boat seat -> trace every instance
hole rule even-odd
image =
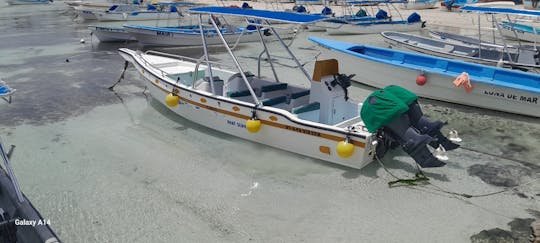
[[[249,96],[251,95],[249,90],[244,90],[240,91],[230,91],[226,93],[226,96],[232,98],[242,97],[245,96]]]
[[[316,110],[319,110],[320,108],[320,103],[318,102],[313,102],[308,104],[292,108],[291,113],[295,114],[299,114]]]
[[[469,55],[467,56],[476,57],[478,54],[478,50],[474,49],[466,55]]]
[[[315,122],[319,122],[320,110],[320,103],[318,102],[315,102],[297,107],[294,107],[291,111],[292,113],[296,115],[301,119]]]
[[[287,89],[288,85],[287,83],[272,83],[274,84],[270,84],[262,86],[261,87],[261,98],[265,99],[268,98],[278,97],[279,96],[284,95]]]
[[[237,92],[243,92],[248,91],[248,88],[245,83],[240,74],[241,73],[236,73],[230,77],[226,83],[224,83],[223,88],[222,94],[226,94],[227,97],[232,97],[228,95]],[[253,87],[252,83],[254,75],[249,72],[244,72],[248,80],[248,81],[254,90],[256,90],[256,87]],[[249,91],[248,94],[249,96]]]
[[[454,50],[454,46],[445,44],[446,45],[442,48],[441,49],[442,52],[448,53],[452,53]]]
[[[303,90],[305,91],[301,91],[293,93],[290,96],[290,102],[289,100],[290,107],[297,107],[308,103],[309,102],[309,98],[310,90]]]
[[[211,93],[212,93],[211,85],[209,81],[210,81],[210,77],[206,76],[203,80],[200,80],[196,81],[195,88],[195,89],[205,91]],[[214,89],[216,93],[216,95],[222,95],[224,81],[217,76],[214,76],[213,80],[214,84]]]
[[[274,107],[279,104],[286,104],[287,98],[286,96],[278,96],[280,97],[276,97],[262,100],[262,104],[265,106],[274,106]]]

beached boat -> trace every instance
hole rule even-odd
[[[99,26],[89,25],[88,27],[91,31],[91,35],[95,35],[101,43],[102,42],[115,42],[136,41],[135,37],[130,34],[124,27],[104,26]]]
[[[526,48],[532,49],[535,46],[523,46],[507,45],[484,41],[477,38],[470,37],[446,32],[434,31],[429,31],[430,36],[436,39],[442,40],[450,43],[462,45],[466,45],[472,47],[476,47],[480,45],[484,48],[496,49],[501,50],[505,48],[509,49]]]
[[[501,21],[503,22],[498,23],[500,27],[502,37],[503,36],[512,39],[518,39],[524,41],[536,43],[540,42],[540,28],[533,27],[533,26],[505,21]]]
[[[537,42],[538,37],[537,36],[539,29],[529,25],[519,24],[516,22],[508,22],[504,21],[497,24],[502,35],[509,38],[523,40],[533,42]],[[472,12],[480,14],[492,14],[490,15],[501,14],[506,15],[507,20],[511,20],[510,16],[525,17],[531,18],[536,18],[540,17],[540,11],[519,9],[509,8],[492,7],[492,8],[485,7],[465,6],[461,11],[468,12]]]
[[[438,0],[408,0],[407,2],[402,5],[403,10],[404,9],[411,10],[416,10],[427,9],[436,8],[436,4],[438,3]]]
[[[0,156],[3,160],[5,169],[0,166],[0,242],[7,242],[34,243],[36,242],[59,243],[60,241],[50,226],[51,220],[42,216],[39,212],[21,191],[9,160],[11,154],[13,150],[7,151],[0,138]]]
[[[0,98],[1,98],[6,101],[6,102],[11,103],[11,101],[13,93],[17,90],[10,87],[4,82],[6,81],[0,80]]]
[[[52,2],[52,0],[7,0],[7,3],[10,5],[23,5],[40,4],[47,4]]]
[[[165,19],[170,20],[183,18],[183,16],[178,10],[176,3],[161,3],[157,6],[149,4],[146,10],[124,11],[115,11],[95,12],[94,15],[98,21],[129,21],[148,20],[152,20]]]
[[[453,9],[458,9],[470,4],[475,4],[479,1],[475,0],[443,0],[445,1],[441,1],[441,6],[446,8],[446,9],[450,11]]]
[[[249,73],[242,66],[222,35],[213,18],[209,18],[237,70],[226,69],[226,65],[209,61],[205,34],[200,34],[205,54],[204,58],[196,59],[152,51],[142,52],[123,48],[118,51],[126,61],[133,64],[146,80],[151,95],[173,112],[194,122],[216,130],[252,141],[311,157],[355,168],[361,168],[373,160],[375,153],[381,155],[388,135],[377,137],[374,133],[368,132],[359,114],[362,104],[348,97],[348,88],[350,84],[350,76],[338,73],[338,62],[334,59],[316,62],[313,79],[268,21],[278,21],[295,24],[307,24],[325,19],[325,17],[293,13],[218,7],[203,7],[189,10],[191,14],[198,15],[202,33],[202,14],[237,16],[249,19],[260,20],[262,24],[258,25],[258,34],[273,74],[273,80]],[[288,83],[286,74],[280,77],[274,68],[273,59],[262,36],[261,27],[269,28],[281,45],[295,62],[310,84],[309,88]],[[440,166],[445,165],[432,156],[422,139],[422,143],[414,143],[413,148],[407,150],[421,166]]]
[[[460,104],[525,115],[536,117],[540,117],[540,75],[532,73],[517,71],[437,57],[390,49],[350,43],[314,37],[308,38],[323,47],[325,52],[330,55],[337,55],[346,65],[342,66],[344,71],[357,70],[362,70],[362,77],[358,80],[365,84],[376,87],[383,87],[387,85],[399,85],[423,97]]]
[[[105,8],[105,10],[101,7],[97,7],[93,4],[91,5],[83,5],[73,7],[77,11],[77,15],[85,21],[94,20],[98,20],[96,14],[104,13],[108,13],[127,14],[136,11],[143,10],[142,7],[143,6],[131,4],[110,5]]]
[[[398,31],[402,32],[415,31],[419,30],[425,26],[425,21],[421,21],[421,16],[415,12],[411,14],[405,20],[402,16],[398,9],[394,5],[395,3],[387,1],[358,1],[354,2],[347,2],[348,5],[354,6],[356,5],[365,6],[365,4],[376,4],[377,7],[384,6],[388,9],[388,12],[381,9],[376,14],[374,19],[363,19],[352,21],[345,19],[334,19],[324,22],[326,28],[326,32],[331,35],[371,34],[378,33],[385,31]],[[389,16],[388,13],[392,7],[398,15],[396,16]],[[399,21],[394,19],[399,16]]]
[[[201,44],[199,26],[197,25],[170,27],[159,27],[136,25],[124,25],[124,27],[141,45],[158,46],[200,46]],[[236,27],[229,25],[220,28],[221,33],[225,39],[229,44],[251,42],[255,42],[260,40],[256,27]],[[220,39],[215,30],[211,28],[205,28],[206,42],[207,45],[211,45],[222,44]],[[281,29],[277,31],[283,39],[293,38],[295,30],[285,29]],[[264,33],[263,37],[267,39],[272,39],[271,34],[268,29],[263,29]]]
[[[456,58],[468,61],[495,66],[513,68],[525,70],[532,70],[540,68],[539,51],[534,49],[526,48],[507,50],[488,48],[481,46],[477,46],[461,45],[448,42],[442,40],[404,33],[394,32],[384,32],[380,34],[385,38],[385,41],[393,45],[401,47],[427,54],[432,55],[449,58]]]

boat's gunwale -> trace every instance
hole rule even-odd
[[[175,88],[202,96],[209,99],[213,99],[222,102],[226,102],[235,105],[241,106],[245,108],[262,110],[263,111],[282,116],[291,122],[299,125],[341,134],[345,136],[352,136],[364,140],[368,140],[368,138],[372,133],[364,131],[346,131],[344,128],[340,128],[330,125],[303,120],[293,116],[290,112],[272,107],[261,106],[257,108],[257,105],[233,99],[223,96],[208,94],[210,93],[190,88],[180,86],[173,82],[172,83],[170,78],[165,79],[158,74],[156,74],[152,69],[144,68],[148,71],[151,72],[153,76],[165,82]],[[119,51],[131,56],[141,67],[145,67],[145,65],[139,62],[138,58],[135,58],[135,54],[131,54],[129,51],[134,52],[126,48],[120,48]],[[178,61],[190,63],[189,61],[179,60]],[[154,83],[150,82],[152,85],[156,85]],[[362,141],[358,141],[356,142],[363,143]]]
[[[355,47],[362,48],[366,48],[384,51],[399,53],[405,56],[408,55],[432,59],[436,61],[439,60],[446,62],[446,68],[450,62],[451,63],[479,68],[490,70],[491,76],[492,77],[478,76],[474,74],[469,74],[471,82],[477,82],[489,85],[501,86],[507,88],[528,92],[540,94],[540,80],[539,80],[538,85],[539,87],[535,87],[524,85],[516,85],[509,81],[495,80],[492,78],[497,72],[502,73],[509,73],[518,76],[531,76],[532,74],[524,72],[471,63],[450,59],[396,50],[376,47],[367,45],[358,45],[356,44],[330,40],[335,45],[329,45],[327,39],[315,37],[309,37],[310,40],[328,49],[334,50],[360,58],[366,59],[389,65],[405,68],[417,70],[420,72],[425,72],[427,71],[441,75],[452,77],[456,77],[461,74],[443,69],[438,65],[435,67],[424,66],[422,69],[419,65],[414,65],[403,63],[403,60],[399,63],[394,62],[384,59],[366,55],[349,50]]]
[[[453,56],[466,59],[479,61],[487,63],[493,63],[498,64],[499,60],[482,58],[454,52],[453,53],[441,51],[435,49],[431,49],[418,45],[414,45],[407,42],[403,41],[393,38],[390,34],[406,36],[414,37],[414,38],[443,43],[447,45],[458,47],[473,49],[478,49],[478,47],[472,47],[465,44],[460,44],[450,43],[443,40],[435,39],[406,33],[391,31],[385,31],[380,33],[386,40],[403,45],[408,46],[415,49],[420,49],[431,52],[438,53],[445,55]],[[505,65],[511,67],[520,67],[532,69],[536,69],[540,68],[540,65],[530,64],[525,63],[513,62],[505,59],[501,62]],[[484,51],[492,52],[495,51],[499,52],[499,49],[488,49]],[[485,44],[480,45],[485,47]]]

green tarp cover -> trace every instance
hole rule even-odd
[[[392,85],[385,87],[384,90],[391,93],[395,96],[397,97],[404,102],[407,106],[411,104],[418,99],[417,95],[416,95],[408,90],[403,88],[399,86],[393,85]]]
[[[387,124],[405,112],[409,109],[407,104],[405,103],[391,92],[386,91],[384,89],[375,91],[367,97],[362,106],[361,113],[361,117],[365,124],[369,132],[374,132],[383,126]]]

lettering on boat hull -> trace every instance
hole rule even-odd
[[[498,97],[503,98],[508,100],[512,100],[519,101],[523,103],[534,104],[538,104],[539,98],[540,97],[534,96],[527,96],[512,94],[513,93],[508,93],[493,91],[484,90],[483,93],[485,95]]]

